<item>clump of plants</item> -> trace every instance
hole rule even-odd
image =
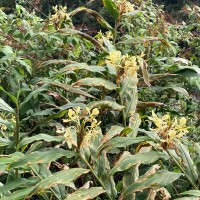
[[[48,18],[42,19],[35,14],[27,11],[23,6],[17,4],[15,13],[9,15],[0,10],[0,145],[0,168],[1,172],[0,181],[0,194],[2,200],[19,199],[57,199],[61,200],[74,199],[119,199],[123,200],[136,199],[160,199],[164,200],[173,199],[199,199],[199,146],[198,133],[194,131],[199,125],[198,104],[190,94],[189,89],[192,83],[191,77],[198,77],[199,68],[195,60],[181,56],[181,47],[177,44],[183,34],[190,34],[184,27],[179,28],[165,21],[162,8],[156,6],[150,1],[138,1],[134,2],[126,0],[103,0],[103,5],[114,22],[114,26],[110,25],[99,13],[89,8],[81,7],[69,12],[66,7],[58,6],[54,7],[52,15]],[[87,33],[76,30],[73,24],[72,17],[81,12],[86,12],[95,18],[99,24],[108,31],[99,33],[93,37]]]

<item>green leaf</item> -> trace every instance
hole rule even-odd
[[[71,194],[69,194],[67,198],[64,199],[66,200],[89,200],[93,199],[99,195],[105,192],[106,191],[102,189],[104,188],[98,187],[92,187],[88,189],[82,188],[78,190]]]
[[[105,88],[109,90],[115,90],[117,87],[117,85],[116,85],[110,81],[106,80],[107,79],[97,78],[86,78],[82,79],[73,84],[74,87],[76,87],[84,85],[89,86],[93,86],[100,87],[100,86]]]
[[[24,185],[28,183],[29,182],[28,179],[21,178],[19,179],[14,180],[11,182],[7,183],[4,185],[0,187],[0,194],[3,193],[5,193],[11,190],[21,186],[22,185]]]
[[[167,41],[163,39],[158,37],[148,36],[139,37],[138,35],[138,37],[134,37],[134,38],[129,35],[125,35],[124,40],[119,42],[121,44],[125,44],[129,45],[133,44],[133,45],[137,44],[146,43],[157,41],[159,41],[163,43],[164,45],[169,46],[170,46],[168,42]]]
[[[103,4],[106,9],[113,18],[114,20],[118,20],[117,19],[120,15],[120,14],[115,3],[114,4],[113,0],[103,0]]]
[[[14,109],[7,104],[4,100],[0,98],[0,110],[8,111],[9,112],[15,114],[15,113]]]
[[[65,67],[61,69],[59,73],[62,73],[67,71],[80,70],[86,70],[92,72],[103,73],[101,72],[105,71],[105,68],[100,66],[93,65],[89,65],[85,63],[73,63],[75,64],[70,64]]]
[[[118,135],[120,135],[120,133],[125,129],[123,127],[115,125],[116,126],[112,126],[108,132],[106,134],[102,140],[102,141],[101,145],[107,142],[113,138],[114,137]]]
[[[6,164],[11,163],[19,159],[24,156],[24,154],[20,152],[15,152],[15,153],[7,155],[0,155],[0,164]]]
[[[109,140],[107,141],[109,142],[103,143],[104,144],[98,147],[100,153],[102,150],[109,151],[111,149],[119,147],[125,147],[129,146],[133,144],[137,144],[137,143],[149,140],[151,139],[147,136],[143,136],[134,138],[122,137],[116,137]]]
[[[60,184],[66,185],[75,180],[80,176],[89,172],[90,170],[79,168],[71,168],[73,169],[68,169],[57,172],[49,176],[43,180],[38,183],[29,194],[28,196],[29,198],[33,195],[39,192],[45,191],[45,190],[54,186]]]
[[[200,197],[200,190],[190,190],[188,191],[184,191],[186,192],[179,193],[179,195],[190,195],[198,197]]]
[[[138,79],[134,77],[128,76],[122,81],[122,85],[120,93],[121,98],[124,99],[123,105],[125,106],[125,117],[126,119],[136,112],[136,108],[138,100],[138,96],[137,85]]]
[[[200,75],[200,68],[196,66],[178,66],[179,70],[176,71],[175,74],[178,74],[185,77],[199,77]]]
[[[61,33],[65,35],[77,35],[81,36],[81,37],[86,39],[96,46],[98,48],[101,50],[106,51],[104,52],[108,52],[106,50],[99,41],[95,40],[94,38],[87,34],[80,31],[74,29],[64,28],[65,29],[60,29],[56,32]]]
[[[149,151],[151,152],[138,153],[134,155],[128,155],[124,157],[122,155],[122,159],[119,159],[119,160],[116,164],[110,171],[110,176],[111,176],[115,173],[119,171],[124,171],[128,169],[134,165],[141,163],[144,164],[150,164],[161,158],[166,160],[170,158],[166,155],[166,154],[154,151]],[[127,139],[131,140],[130,138]],[[132,140],[134,140],[133,138]]]
[[[160,91],[168,89],[174,90],[174,91],[182,93],[184,96],[189,97],[189,94],[188,93],[184,88],[176,86],[177,85],[169,85],[171,86],[161,87],[157,86],[153,87],[150,88],[156,91]]]
[[[104,27],[111,31],[115,30],[109,25],[109,24],[100,14],[93,10],[83,7],[80,7],[76,9],[69,13],[69,17],[70,15],[71,17],[78,13],[82,11],[85,11],[90,14],[96,19],[98,23],[102,25]]]
[[[47,148],[49,149],[44,149],[40,151],[32,152],[34,153],[27,154],[15,161],[8,165],[7,169],[12,169],[22,167],[27,167],[33,164],[42,163],[48,163],[52,161],[54,161],[63,156],[70,158],[76,155],[76,153],[71,151],[67,151],[63,149],[55,148]]]
[[[77,62],[69,60],[63,60],[65,59],[62,60],[58,59],[54,59],[52,60],[45,61],[40,64],[40,68],[43,67],[45,67],[49,65],[63,65],[61,64],[65,65],[72,64],[74,63],[74,64]]]
[[[91,98],[95,98],[95,97],[84,91],[76,88],[69,85],[64,84],[55,82],[51,82],[50,85],[56,87],[61,88],[66,91],[71,93],[80,95]]]
[[[198,172],[196,166],[195,166],[193,161],[186,146],[185,147],[182,143],[178,142],[180,143],[177,145],[179,152],[179,157],[180,155],[182,161],[180,165],[184,167],[187,174],[190,178],[194,184],[195,184],[198,178]]]
[[[48,86],[48,84],[44,84],[46,85],[43,85],[40,87],[30,92],[26,98],[24,100],[19,106],[20,110],[20,114],[22,115],[26,113],[26,112],[30,107],[28,106],[28,109],[27,106],[27,105],[31,105],[30,104],[29,101],[36,95],[37,95],[46,90],[47,90]]]
[[[5,89],[1,86],[0,85],[0,90],[4,92],[6,95],[7,93],[7,95],[13,102],[13,104],[14,102],[16,106],[17,104],[17,98],[8,92],[4,90]]]
[[[30,65],[29,64],[28,65],[26,61],[21,59],[17,59],[18,62],[23,66],[24,66],[27,71],[31,76],[32,74],[32,69]]]
[[[93,101],[85,106],[91,110],[94,108],[96,108],[106,110],[111,110],[120,111],[125,108],[123,107],[125,106],[122,106],[115,102],[106,100],[103,100],[99,101]],[[87,109],[85,109],[87,108],[83,109],[81,115],[84,116],[88,113]]]
[[[199,198],[191,196],[189,196],[187,197],[177,198],[173,200],[199,200]]]
[[[22,200],[23,199],[32,191],[33,187],[29,187],[24,189],[18,190],[14,192],[10,195],[6,197],[0,199],[3,200]]]
[[[149,88],[150,86],[150,82],[149,75],[147,69],[148,66],[146,62],[143,58],[140,58],[139,61],[140,66],[142,70],[143,77],[144,81]]]
[[[12,47],[7,45],[3,47],[0,51],[4,53],[7,57],[13,57],[14,53]]]
[[[13,141],[9,140],[8,138],[4,138],[0,137],[0,147],[7,146],[13,147],[12,146],[14,145]]]
[[[36,136],[28,137],[25,138],[20,141],[17,147],[18,149],[25,145],[29,144],[33,142],[43,140],[48,142],[57,141],[57,142],[64,141],[64,136],[52,136],[45,134],[37,134]]]
[[[120,197],[119,200],[122,200],[128,195],[135,192],[143,191],[143,190],[148,188],[155,189],[162,187],[164,187],[170,184],[180,177],[180,176],[184,174],[171,172],[164,170],[162,170],[150,176],[148,176],[140,182],[139,181],[135,183],[134,183],[125,189],[125,190]]]

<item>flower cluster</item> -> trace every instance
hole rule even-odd
[[[71,25],[71,19],[67,13],[67,11],[66,13],[67,8],[66,6],[62,7],[64,6],[59,6],[55,5],[57,6],[53,7],[53,9],[55,13],[55,14],[51,16],[51,19],[57,29],[61,28],[61,27],[64,21],[65,22],[69,22],[67,23]]]
[[[81,118],[81,111],[80,107],[76,107],[78,108],[69,109],[68,114],[66,115],[68,115],[67,119],[63,119],[63,122],[68,123],[70,122],[71,123],[69,127],[66,128],[64,132],[65,132],[64,136],[65,136],[67,144],[70,146],[69,144],[70,142],[77,146],[76,142],[72,142],[74,137],[72,131],[70,130],[74,129],[76,133],[76,137],[82,137],[82,142],[81,140],[80,146],[86,145],[90,143],[89,142],[91,138],[96,132],[97,127],[99,126],[101,122],[98,122],[96,118],[98,116],[99,112],[100,111],[96,108],[92,109],[92,111],[90,111],[90,109],[86,107],[87,114],[83,117],[85,118]],[[62,130],[58,130],[57,133],[61,133],[64,131]],[[74,140],[77,141],[77,138]],[[79,135],[84,134],[81,136]]]
[[[107,57],[106,64],[109,65],[113,66],[116,72],[123,69],[123,74],[126,78],[127,75],[133,76],[137,76],[138,64],[138,59],[139,59],[144,55],[138,56],[131,56],[127,54],[122,56],[121,51],[111,51]]]
[[[131,12],[134,10],[134,5],[128,1],[126,0],[116,0],[116,3],[117,7],[121,14]]]
[[[152,110],[152,117],[148,117],[150,121],[154,122],[156,128],[152,129],[151,130],[155,131],[163,141],[168,143],[169,144],[173,144],[174,140],[175,139],[179,139],[183,137],[184,135],[188,133],[188,129],[186,125],[186,119],[183,117],[182,117],[178,120],[175,116],[175,118],[171,120],[169,115],[167,114],[163,116],[160,119]]]
[[[8,128],[6,124],[3,124],[3,122],[4,120],[8,122],[15,123],[16,122],[15,117],[15,116],[9,113],[10,114],[3,113],[5,112],[0,112],[0,120],[2,120],[2,123],[0,125],[0,130],[2,131],[6,131]]]

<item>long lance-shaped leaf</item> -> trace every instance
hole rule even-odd
[[[66,114],[67,112],[67,110],[63,110],[61,111],[57,112],[59,113],[49,115],[49,116],[43,119],[33,128],[32,129],[32,130],[28,132],[29,134],[35,130],[39,127],[49,122],[54,119],[60,118]]]
[[[100,146],[99,147],[99,152],[104,151],[102,150],[109,151],[111,149],[119,147],[125,147],[129,146],[133,144],[137,144],[137,143],[149,140],[152,140],[147,136],[143,136],[134,138],[122,137],[117,137],[113,138],[107,142]]]
[[[119,171],[124,171],[130,168],[130,167],[139,163],[146,164],[150,164],[161,158],[166,160],[170,158],[166,155],[166,154],[154,151],[150,151],[150,152],[139,153],[135,155],[129,155],[125,157],[122,157],[122,159],[119,159],[119,160],[116,164],[110,171],[110,176],[111,176],[115,173]],[[129,139],[130,141],[130,138]]]
[[[13,141],[9,140],[8,138],[4,138],[0,137],[0,145],[1,147],[6,146],[10,146],[11,148],[14,144]]]
[[[173,200],[199,200],[199,197],[187,196],[188,197],[177,198]]]
[[[106,191],[102,189],[104,188],[98,187],[92,187],[88,189],[82,188],[78,190],[71,194],[69,194],[67,198],[64,199],[66,200],[88,200],[93,199],[99,195],[105,192]]]
[[[8,193],[7,192],[23,185],[27,185],[25,184],[29,183],[29,180],[24,178],[19,178],[21,179],[17,179],[11,182],[7,183],[4,185],[0,187],[0,194],[4,193]]]
[[[61,184],[66,185],[71,182],[75,180],[80,176],[89,172],[90,170],[79,168],[75,168],[71,169],[67,169],[59,172],[57,172],[49,176],[43,180],[39,182],[29,194],[28,196],[29,198],[33,195],[39,192],[45,191],[45,190],[54,186],[57,185]]]
[[[59,142],[64,140],[65,139],[64,136],[53,136],[45,134],[37,134],[36,136],[28,137],[25,138],[20,141],[17,147],[18,149],[24,146],[25,145],[30,144],[30,143],[42,140],[49,142],[55,141]]]
[[[198,197],[200,197],[200,190],[190,190],[188,191],[184,191],[186,192],[179,193],[179,195],[190,195]]]
[[[137,109],[141,109],[149,107],[156,107],[166,105],[164,103],[158,102],[143,102],[139,101],[137,104]]]
[[[184,88],[176,86],[177,85],[169,85],[171,86],[161,87],[157,86],[153,87],[150,88],[153,90],[158,91],[162,91],[168,89],[175,90],[173,91],[179,92],[186,96],[187,97],[189,97],[189,94],[188,93]]]
[[[117,195],[117,191],[115,186],[114,177],[110,176],[112,177],[107,176],[110,169],[110,165],[109,161],[105,152],[98,154],[98,150],[97,148],[100,144],[103,138],[103,136],[101,132],[101,130],[98,131],[91,139],[89,144],[89,148],[91,156],[90,160],[91,160],[94,172],[98,175],[99,178],[102,182],[104,186],[104,188],[111,198],[111,199],[115,199]]]
[[[100,43],[92,37],[87,34],[73,29],[66,28],[64,29],[60,29],[57,31],[63,34],[72,35],[70,34],[77,35],[78,35],[88,40],[94,44],[95,46],[101,50],[105,51],[106,52],[108,51],[100,44],[102,43]]]
[[[86,106],[87,108],[84,108],[81,113],[81,117],[84,117],[88,112],[87,107],[88,108],[90,109],[90,110],[94,108],[102,109],[105,110],[109,110],[120,111],[125,108],[123,107],[125,106],[122,106],[115,102],[107,100],[103,100],[99,101],[93,101]]]
[[[121,132],[124,128],[125,127],[114,125],[116,126],[112,126],[110,130],[106,133],[102,140],[101,145],[102,145],[110,140],[114,137],[120,134]]]
[[[124,40],[118,43],[124,44],[128,44],[129,45],[133,44],[136,45],[134,44],[146,43],[150,42],[159,41],[163,43],[164,45],[169,46],[170,46],[168,42],[165,40],[161,38],[149,36],[139,37],[132,38],[131,36],[127,36],[129,37]]]
[[[188,176],[189,176],[193,183],[195,183],[196,182],[198,178],[198,174],[196,166],[195,166],[193,161],[191,157],[190,156],[188,149],[181,143],[180,142],[177,146],[179,151],[179,155],[182,159],[182,163],[181,166],[184,166],[185,169]]]
[[[86,92],[79,89],[73,87],[69,85],[64,84],[55,82],[50,82],[49,84],[54,87],[62,88],[64,90],[71,93],[80,95],[91,98],[95,98],[95,97]],[[45,84],[45,82],[39,82],[36,84]]]
[[[175,78],[179,76],[178,74],[174,74],[167,73],[163,74],[149,74],[149,78],[150,80],[149,81],[150,83],[161,79],[170,78]],[[142,86],[146,84],[144,81],[145,80],[141,80],[144,78],[140,78],[138,84],[136,85],[141,86]]]
[[[128,76],[123,80],[122,84],[122,88],[120,92],[120,97],[124,99],[123,105],[124,103],[125,109],[125,118],[127,118],[134,113],[135,113],[138,100],[137,89],[137,85],[138,79],[134,77]]]
[[[128,195],[135,192],[142,191],[145,189],[150,188],[157,189],[161,187],[164,187],[170,184],[179,178],[179,177],[184,174],[171,172],[165,170],[161,170],[151,176],[149,176],[145,179],[140,182],[138,182],[134,183],[127,188],[122,194],[119,199],[122,200]]]
[[[148,71],[147,69],[148,65],[144,59],[143,58],[139,58],[139,62],[142,72],[144,81],[149,88],[150,86],[150,81]]]
[[[100,24],[104,27],[111,31],[115,30],[113,29],[114,28],[109,25],[109,24],[100,14],[93,10],[83,7],[80,7],[76,9],[69,13],[69,17],[70,15],[71,17],[78,13],[82,11],[84,11],[88,13],[94,17],[99,23]]]
[[[7,104],[4,100],[0,98],[0,110],[8,111],[9,112],[15,114],[15,113],[14,109]]]
[[[71,151],[67,151],[63,149],[53,148],[48,148],[50,149],[45,149],[41,151],[37,151],[29,154],[24,155],[22,158],[20,158],[14,162],[13,162],[7,166],[8,169],[12,169],[22,167],[27,167],[33,164],[42,163],[48,163],[52,161],[54,161],[63,156],[70,158],[76,155],[76,153]]]
[[[65,67],[61,69],[59,73],[62,73],[66,71],[79,70],[88,70],[86,71],[101,73],[101,75],[104,70],[105,72],[105,68],[101,66],[91,65],[86,64],[88,63],[73,63],[75,64],[70,64]]]
[[[46,90],[47,90],[49,84],[47,83],[45,84],[31,92],[30,92],[23,102],[19,105],[20,113],[22,115],[26,113],[27,109],[29,109],[29,105],[28,108],[27,105],[28,105],[31,98],[35,96],[33,95],[37,95]]]
[[[49,60],[41,63],[40,66],[40,68],[45,67],[49,65],[66,65],[76,63],[75,61],[67,60],[53,59],[54,60]]]
[[[7,155],[0,155],[0,165],[4,164],[8,164],[14,162],[24,156],[24,154],[20,152],[15,152],[15,153]]]
[[[17,104],[17,98],[5,90],[4,89],[1,85],[0,87],[0,90],[4,92],[13,102],[16,106]]]
[[[10,195],[6,197],[0,199],[3,200],[18,200],[25,199],[26,196],[31,192],[34,187],[27,187],[29,188],[21,189],[20,191],[20,189],[14,192]]]
[[[86,78],[82,79],[73,84],[74,87],[85,85],[86,86],[90,86],[103,87],[109,90],[115,90],[117,87],[117,85],[116,85],[110,81],[105,79],[99,78]]]
[[[200,75],[200,68],[196,66],[178,66],[179,70],[178,69],[175,73],[185,77],[199,77]]]
[[[109,13],[114,19],[114,20],[118,20],[117,19],[120,15],[120,14],[115,3],[114,4],[113,0],[103,0],[103,4],[106,9]]]
[[[57,92],[52,91],[50,90],[46,90],[45,93],[46,93],[50,96],[52,96],[57,100],[60,102],[66,104],[71,102],[63,96]]]

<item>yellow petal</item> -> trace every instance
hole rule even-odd
[[[92,111],[92,114],[90,115],[98,115],[99,114],[99,110],[96,108],[95,107]]]
[[[170,130],[168,133],[168,134],[170,138],[171,139],[175,138],[176,134],[176,131],[174,130]]]
[[[186,118],[185,117],[181,117],[180,122],[181,127],[182,126],[186,125]]]
[[[77,116],[80,112],[80,106],[78,106],[76,110],[76,111]]]
[[[69,109],[68,114],[68,115],[70,119],[74,119],[75,113],[75,111],[71,109]]]
[[[162,119],[163,120],[167,120],[171,117],[167,114],[163,116]]]

